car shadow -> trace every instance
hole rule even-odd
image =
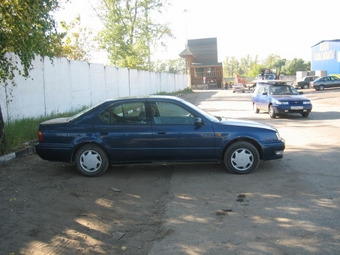
[[[312,111],[307,118],[303,117],[299,114],[295,114],[291,113],[277,116],[278,119],[300,119],[308,121],[323,120],[333,120],[340,119],[340,112],[333,111],[325,112],[320,112]],[[263,112],[264,114],[268,114],[269,113]]]

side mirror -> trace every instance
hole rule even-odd
[[[200,117],[196,117],[194,122],[195,126],[202,126],[203,124],[203,122],[201,118]]]
[[[299,95],[302,95],[303,94],[302,90],[300,93],[299,91]]]

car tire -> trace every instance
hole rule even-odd
[[[105,173],[107,169],[109,164],[109,160],[107,155],[106,153],[100,146],[92,144],[86,144],[78,149],[75,156],[75,164],[78,171],[81,174],[88,177],[96,177],[101,175]]]
[[[324,90],[324,86],[322,85],[320,85],[319,88],[320,91],[323,91]]]
[[[272,118],[276,118],[277,114],[276,116],[273,105],[270,105],[269,108],[269,116]]]
[[[305,112],[301,114],[303,116],[301,117],[307,118],[309,116],[309,112]]]
[[[308,89],[309,87],[306,83],[304,86],[303,84],[303,89]]]
[[[260,111],[257,107],[256,103],[253,103],[253,109],[254,113],[259,113]]]
[[[224,156],[224,160],[225,166],[229,172],[237,174],[247,174],[256,170],[259,164],[260,157],[258,152],[254,145],[248,142],[242,141],[233,144],[227,149]]]

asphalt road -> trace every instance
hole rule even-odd
[[[254,120],[275,126],[286,141],[286,148],[283,159],[259,163],[259,169],[248,175],[234,175],[225,170],[223,165],[213,164],[158,165],[112,166],[103,176],[96,178],[86,178],[79,175],[71,164],[44,161],[34,154],[0,166],[0,254],[54,254],[63,255],[74,254],[185,255],[225,254],[232,255],[261,255],[340,254],[340,152],[340,89],[327,90],[318,92],[310,89],[302,91],[312,100],[313,110],[307,119],[297,115],[273,119],[263,112],[256,114],[252,112],[249,93],[233,94],[231,90],[198,90],[193,94],[182,96],[187,100],[214,114],[229,118]]]

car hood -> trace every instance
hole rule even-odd
[[[274,127],[267,124],[260,123],[258,122],[241,120],[231,119],[221,119],[223,120],[218,123],[222,125],[223,125],[239,127],[258,128],[270,130],[276,131],[278,130]]]
[[[304,96],[300,95],[278,95],[276,96],[272,96],[272,98],[280,101],[288,101],[301,100],[301,101],[310,100]]]

